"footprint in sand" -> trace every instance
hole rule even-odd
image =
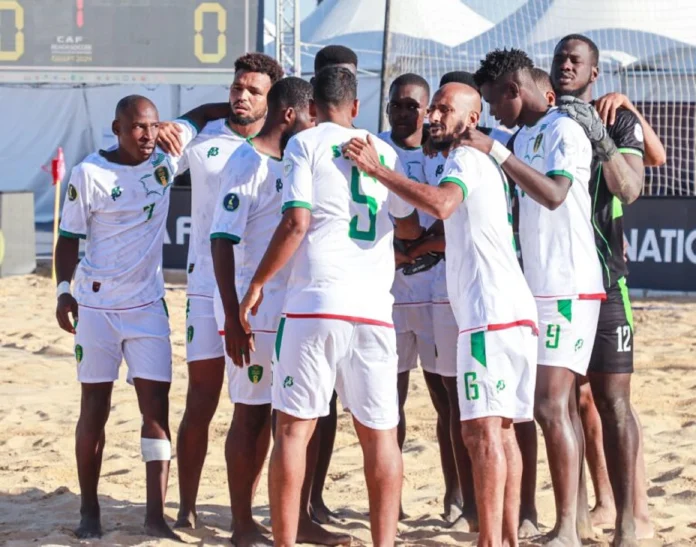
[[[648,489],[647,493],[649,497],[661,497],[665,495],[666,493],[665,489],[661,487],[655,486]]]
[[[683,467],[679,467],[668,471],[653,479],[653,482],[657,482],[661,483],[670,481],[680,476],[683,471]]]
[[[673,498],[683,501],[693,502],[696,501],[696,491],[688,490],[683,491],[673,495]]]

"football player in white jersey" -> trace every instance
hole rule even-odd
[[[448,243],[447,264],[447,288],[458,327],[456,378],[460,412],[460,433],[471,457],[478,511],[479,545],[517,545],[521,460],[512,422],[533,420],[537,348],[536,306],[518,262],[513,237],[508,182],[498,165],[485,154],[473,148],[463,147],[450,152],[438,186],[413,184],[404,177],[382,166],[373,146],[360,139],[352,139],[345,151],[360,168],[406,200],[436,218],[443,219]],[[475,128],[480,116],[481,97],[475,88],[459,83],[449,83],[440,88],[433,98],[430,117],[432,123],[455,138],[468,127]]]
[[[224,335],[230,397],[234,405],[234,413],[226,444],[226,456],[234,529],[232,541],[240,547],[269,544],[259,532],[251,514],[253,492],[260,476],[270,440],[271,424],[271,367],[276,335],[281,315],[289,271],[285,269],[266,285],[265,297],[258,314],[252,319],[253,329],[251,335],[244,332],[239,319],[238,295],[244,295],[254,273],[281,218],[282,196],[282,154],[289,137],[314,125],[314,120],[308,111],[313,92],[311,84],[299,78],[285,78],[274,84],[268,95],[268,112],[265,124],[258,135],[241,146],[221,172],[220,191],[211,228],[212,254],[218,288],[215,294],[215,310],[219,328]],[[298,541],[316,544],[337,544],[350,541],[350,536],[337,537],[311,521],[305,498],[299,524]],[[305,488],[302,493],[308,498],[310,488]],[[316,452],[308,457],[316,460]]]
[[[164,284],[161,267],[163,241],[169,206],[169,190],[179,159],[156,149],[159,120],[157,109],[148,98],[135,95],[119,100],[112,128],[118,139],[118,147],[92,154],[72,170],[55,254],[58,286],[57,319],[62,329],[75,334],[75,352],[78,378],[82,386],[82,403],[76,434],[76,452],[81,493],[81,522],[75,534],[81,538],[101,536],[101,528],[97,489],[105,440],[104,429],[111,406],[111,394],[123,357],[128,365],[128,379],[133,381],[142,415],[141,446],[146,467],[147,497],[145,526],[148,534],[177,539],[164,520],[163,511],[171,452],[168,418],[168,395],[172,374],[169,320],[164,299]],[[207,121],[228,115],[229,107],[226,103],[201,107],[188,113],[188,121],[177,122],[184,147]],[[85,256],[78,264],[79,239],[86,239]],[[74,295],[70,294],[70,282],[74,274]]]
[[[404,274],[404,267],[414,261],[396,250],[397,270],[392,291],[395,299],[393,317],[397,341],[397,352],[399,360],[398,390],[399,396],[400,421],[397,429],[399,445],[402,450],[406,434],[406,420],[404,408],[408,392],[410,371],[416,368],[419,358],[433,404],[438,411],[437,432],[445,484],[444,507],[445,515],[457,517],[460,512],[461,498],[448,424],[450,412],[441,379],[436,374],[436,356],[432,318],[431,292],[435,271],[431,269],[411,275]],[[415,74],[403,74],[391,83],[387,111],[391,128],[378,136],[394,148],[409,179],[422,183],[426,182],[424,169],[425,157],[421,145],[424,121],[429,101],[429,86],[426,80]],[[419,215],[421,226],[429,228],[434,219],[422,211]]]
[[[191,236],[189,241],[186,322],[186,345],[189,381],[185,411],[178,431],[177,448],[180,506],[175,527],[188,528],[196,526],[196,500],[202,471],[207,451],[209,426],[218,405],[225,370],[223,344],[218,332],[213,309],[213,293],[216,285],[211,254],[210,228],[219,190],[219,175],[233,153],[249,138],[257,134],[263,125],[267,109],[266,97],[272,85],[283,76],[283,70],[274,59],[261,53],[248,53],[236,59],[234,79],[229,91],[230,115],[225,119],[219,119],[207,124],[183,154],[183,163],[189,166],[191,179]],[[160,138],[169,144],[173,131],[161,131]],[[171,142],[172,148],[178,151],[178,144],[175,137]]]
[[[592,224],[589,185],[592,150],[591,143],[580,125],[554,108],[549,108],[548,101],[531,77],[532,62],[523,51],[512,49],[494,51],[488,54],[476,74],[476,80],[495,117],[507,127],[521,126],[514,143],[515,154],[476,130],[467,130],[461,142],[490,154],[516,184],[520,198],[520,235],[525,276],[536,300],[540,326],[538,370],[535,415],[544,433],[556,502],[556,524],[550,536],[551,545],[580,546],[577,525],[577,504],[579,477],[579,444],[575,435],[569,407],[571,397],[575,397],[575,376],[586,372],[596,331],[601,300],[606,298]]]
[[[398,414],[396,340],[392,322],[394,263],[392,214],[400,239],[416,239],[422,232],[414,209],[358,170],[342,154],[341,146],[354,136],[366,137],[367,132],[351,127],[358,110],[356,78],[349,69],[332,67],[321,70],[315,77],[314,104],[318,126],[292,137],[284,153],[283,217],[252,280],[239,310],[247,334],[252,331],[247,314],[256,312],[261,302],[263,288],[293,258],[284,308],[285,317],[278,329],[278,360],[274,366],[272,402],[277,414],[276,436],[270,463],[269,486],[273,532],[276,545],[290,546],[296,543],[301,489],[306,462],[306,449],[318,417],[327,415],[334,388],[352,416],[364,456],[364,469],[369,493],[371,532],[374,545],[393,546],[396,536],[402,477],[402,460],[396,437]],[[398,158],[390,146],[378,140],[378,149],[386,164],[401,170]]]

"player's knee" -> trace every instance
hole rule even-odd
[[[194,386],[189,384],[186,405],[186,419],[190,422],[208,424],[212,419],[218,406],[220,390],[212,386],[201,383]]]
[[[270,404],[258,405],[247,405],[239,403],[235,405],[233,417],[233,427],[239,434],[250,433],[256,433],[264,427],[270,424],[271,416],[271,411]]]
[[[82,394],[82,399],[81,410],[79,420],[79,426],[90,430],[103,429],[109,416],[111,405],[111,397],[105,397],[101,394],[96,392],[88,392]]]
[[[567,402],[559,398],[546,397],[537,399],[534,410],[535,419],[543,429],[561,421],[564,416],[568,416],[568,407]]]
[[[608,417],[611,419],[625,419],[631,412],[630,399],[623,394],[611,393],[598,393],[594,400],[598,411],[601,416]]]
[[[578,404],[578,409],[581,416],[585,415],[590,412],[595,403],[592,392],[588,384],[587,387],[583,386],[580,390],[580,394]]]
[[[155,461],[171,461],[171,443],[168,439],[154,438],[143,436],[141,439],[141,450],[143,461],[147,463]]]
[[[461,422],[461,433],[462,439],[467,450],[471,451],[479,449],[483,447],[490,447],[498,445],[502,442],[500,425],[492,420],[484,418],[482,419],[467,420]]]

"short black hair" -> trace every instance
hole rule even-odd
[[[586,44],[590,50],[592,56],[592,60],[593,66],[598,66],[599,60],[599,48],[593,40],[586,36],[579,34],[569,34],[562,38],[558,43],[559,45],[563,43],[567,42],[571,40],[577,40],[582,42]]]
[[[447,73],[442,76],[439,83],[439,88],[449,83],[459,83],[463,84],[468,85],[473,88],[478,90],[479,86],[477,85],[473,74],[469,72],[465,71],[452,71]]]
[[[537,67],[531,68],[531,74],[532,78],[537,85],[541,88],[545,89],[553,90],[553,87],[549,73],[542,69]]]
[[[475,83],[480,87],[487,83],[493,83],[503,76],[515,72],[522,70],[530,71],[535,66],[529,56],[522,50],[513,48],[509,49],[496,49],[488,53],[484,59],[480,62],[480,67],[474,75]]]
[[[428,82],[421,76],[414,73],[407,73],[399,76],[392,82],[389,88],[390,94],[394,88],[403,86],[412,85],[420,87],[424,89],[429,96],[430,88]]]
[[[328,67],[321,70],[316,76],[314,80],[314,99],[317,104],[324,105],[340,106],[350,101],[354,101],[357,97],[357,78],[350,70],[344,67]]]
[[[143,102],[151,106],[157,110],[155,105],[150,99],[146,97],[141,95],[134,94],[126,96],[119,100],[116,106],[115,113],[115,118],[118,119],[122,115],[124,115],[128,112],[139,103]]]
[[[262,53],[252,52],[243,55],[236,60],[234,64],[235,72],[242,70],[249,72],[254,72],[268,75],[273,85],[283,77],[284,71],[277,61],[271,57]]]
[[[313,87],[309,82],[297,77],[286,77],[275,83],[270,90],[267,97],[268,106],[270,111],[276,111],[281,108],[294,108],[298,110],[307,108],[313,96]]]
[[[347,47],[339,45],[330,45],[321,49],[316,55],[314,61],[314,70],[315,74],[328,67],[343,64],[353,64],[357,70],[358,63],[358,58],[355,52],[351,49]]]

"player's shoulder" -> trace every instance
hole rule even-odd
[[[377,134],[377,135],[366,132],[365,131],[366,135],[369,135],[375,146],[375,147],[380,154],[385,156],[385,160],[388,157],[395,160],[398,155],[392,142],[391,139],[387,140],[383,138],[384,133]]]
[[[541,127],[541,131],[551,131],[559,133],[564,136],[570,136],[581,137],[589,142],[581,125],[559,109],[554,107],[540,121]]]
[[[198,137],[208,138],[217,136],[225,133],[226,123],[226,119],[219,119],[208,122],[198,133]],[[183,117],[176,121],[186,121]]]
[[[613,138],[628,136],[633,136],[638,142],[642,143],[644,138],[641,121],[633,111],[623,107],[619,107],[616,112],[614,124],[607,127],[609,135]]]
[[[80,162],[73,167],[72,172],[72,176],[84,178],[86,180],[91,179],[98,175],[105,170],[109,170],[112,165],[103,155],[101,150],[92,153],[87,156]]]
[[[225,171],[241,174],[257,170],[262,163],[263,159],[261,154],[259,154],[250,142],[245,141],[232,153],[225,165]]]

